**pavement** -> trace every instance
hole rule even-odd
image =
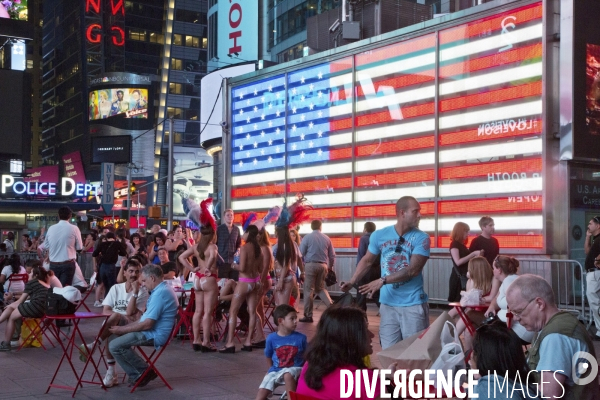
[[[197,399],[228,400],[255,399],[258,387],[268,368],[263,351],[240,352],[241,344],[236,341],[237,352],[233,354],[203,353],[193,351],[189,340],[175,339],[162,355],[157,364],[160,371],[174,389],[170,391],[160,379],[156,379],[143,388],[138,388],[132,395],[126,383],[122,383],[105,391],[99,386],[85,384],[75,393],[78,399],[121,399],[125,397],[129,399],[179,399],[192,398]],[[51,348],[46,341],[47,351],[40,348],[25,348],[19,351],[0,353],[0,399],[40,398],[45,392],[62,355],[61,347]],[[325,306],[317,300],[313,317],[314,323],[298,323],[298,331],[304,333],[310,340],[314,335],[318,321]],[[57,375],[57,384],[73,386],[76,381],[66,361]],[[369,328],[377,337],[380,321],[375,304],[369,304],[367,312],[369,323]],[[98,321],[88,320],[81,323],[80,328],[87,341],[91,341],[99,329]],[[62,389],[52,388],[44,398],[70,398],[71,392]],[[443,308],[431,308],[429,317],[432,321],[442,312]],[[83,364],[78,358],[78,353],[74,353],[73,362],[78,372],[83,368]],[[373,344],[374,355],[381,350],[377,338]],[[372,356],[373,367],[377,368],[381,367],[376,356]],[[596,354],[600,354],[600,342],[595,342]],[[123,377],[123,371],[117,366],[120,383]],[[100,371],[103,377],[107,369],[102,365]],[[93,301],[88,300],[88,306],[94,311],[98,309],[91,308]],[[91,373],[86,372],[87,378],[91,378]]]

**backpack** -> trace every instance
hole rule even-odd
[[[73,303],[65,298],[62,294],[54,293],[55,288],[53,288],[48,291],[46,303],[46,314],[51,316],[58,315],[67,315],[72,314],[75,312],[78,305],[77,303]],[[79,293],[78,289],[72,288],[74,289]],[[64,290],[63,288],[58,291]],[[78,297],[81,299],[81,296]]]

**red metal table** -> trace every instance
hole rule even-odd
[[[468,308],[476,311],[485,312],[489,307],[490,303],[484,303],[479,305],[471,306],[467,306],[463,307],[459,302],[453,302],[448,305],[454,307],[465,324],[466,328],[473,337],[475,333],[475,328],[472,322],[469,318],[465,312],[465,309]]]
[[[86,343],[82,333],[79,328],[79,324],[81,320],[104,318],[102,327],[110,315],[87,312],[77,312],[69,315],[63,315],[47,316],[46,318],[50,323],[50,329],[56,338],[60,338],[62,333],[56,325],[56,321],[61,321],[72,320],[73,324],[72,328],[71,335],[67,337],[66,343],[59,339],[58,341],[63,351],[63,354],[46,392],[47,394],[52,387],[56,388],[73,390],[72,398],[74,396],[79,387],[83,387],[82,383],[86,383],[100,385],[106,390],[100,374],[98,370],[98,365],[102,357],[96,362],[93,356],[98,345],[96,340],[90,351],[90,355],[79,374],[72,361],[73,354],[79,355],[79,351],[75,342],[78,338],[82,343]],[[54,384],[57,375],[65,359],[67,360],[77,381],[75,387]],[[91,362],[94,373],[91,381],[84,380],[84,375]],[[94,381],[97,375],[98,381]],[[102,329],[101,326],[98,335]]]

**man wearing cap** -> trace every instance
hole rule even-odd
[[[83,249],[82,236],[78,227],[69,222],[72,215],[71,209],[65,206],[59,208],[58,213],[60,221],[48,229],[44,243],[38,247],[38,253],[41,257],[42,251],[46,248],[49,252],[50,270],[52,270],[63,286],[72,285],[76,267],[75,266],[77,251]]]
[[[595,340],[600,340],[600,317],[599,313],[600,307],[600,222],[600,216],[594,216],[589,222],[585,240],[584,248],[586,255],[585,263],[586,275],[586,295],[593,315],[594,323],[596,327],[596,333],[591,337]]]

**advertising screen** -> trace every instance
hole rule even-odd
[[[92,137],[92,163],[105,163],[126,164],[131,162],[131,136],[127,135],[122,136],[100,136]]]
[[[588,134],[593,135],[600,135],[600,45],[586,44],[586,123]]]
[[[4,18],[27,21],[28,19],[28,11],[27,0],[2,0],[0,3],[0,19]]]
[[[478,220],[486,214],[494,218],[497,238],[502,248],[540,249],[544,248],[542,201],[542,3],[534,3],[438,31],[439,45],[436,51],[436,34],[432,33],[378,48],[373,48],[348,57],[307,67],[231,87],[231,122],[231,207],[238,212],[256,211],[260,217],[271,207],[292,201],[300,192],[315,206],[310,218],[323,219],[323,232],[329,236],[336,248],[356,248],[366,221],[373,221],[379,229],[396,223],[395,203],[401,196],[414,196],[421,204],[420,229],[430,234],[432,247],[447,249],[450,244],[450,232],[458,221],[467,223],[474,234],[479,232]],[[310,233],[310,225],[304,224],[299,233]]]
[[[89,112],[89,120],[98,120],[110,118],[137,118],[148,119],[148,89],[144,88],[115,88],[113,89],[100,89],[90,91],[88,100]]]

